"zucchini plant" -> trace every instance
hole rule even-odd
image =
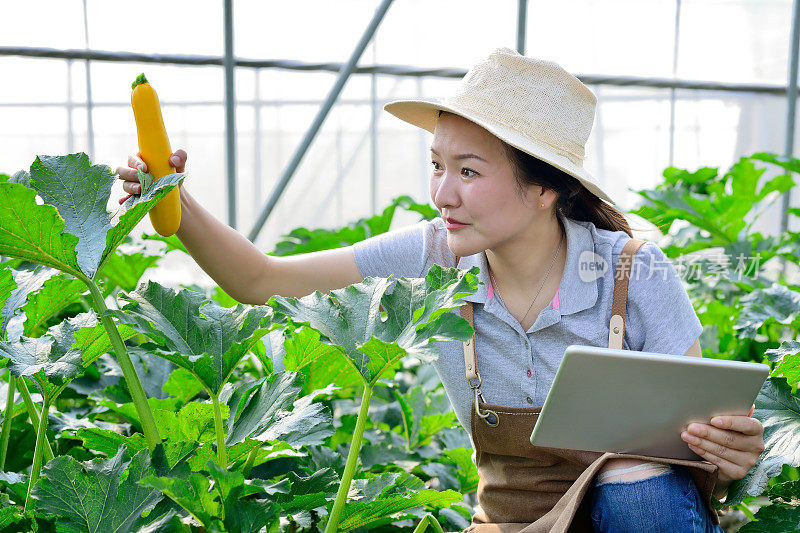
[[[10,369],[4,397],[0,490],[0,530],[139,531],[277,531],[283,523],[293,531],[325,525],[329,531],[384,527],[416,516],[436,529],[440,522],[463,526],[469,514],[458,491],[428,486],[439,476],[445,486],[474,478],[474,465],[463,464],[464,444],[452,417],[426,415],[419,406],[402,411],[396,399],[408,397],[416,362],[436,357],[433,342],[469,338],[470,326],[452,311],[477,285],[475,273],[434,267],[424,279],[371,279],[324,296],[318,293],[299,299],[274,298],[264,306],[238,305],[218,289],[211,295],[193,286],[173,290],[140,279],[159,259],[134,248],[128,234],[149,209],[184,177],[176,174],[157,180],[142,174],[143,191],[113,214],[106,212],[113,176],[104,165],[93,166],[84,154],[38,157],[29,171],[0,177],[0,326],[0,365]],[[394,462],[363,461],[357,468],[360,450],[375,456],[378,439],[401,435],[401,426],[418,427],[425,415],[444,431],[416,433],[413,441],[414,473],[398,470]],[[276,328],[287,344],[286,371],[274,372],[264,336]],[[423,213],[419,205],[403,198],[388,208],[380,222],[368,219],[362,239],[372,231],[385,231],[397,205]],[[444,440],[462,450],[435,468],[433,453],[414,455],[416,451],[443,446]],[[351,416],[356,419],[346,463],[335,454]],[[350,403],[356,390],[362,397],[357,417],[334,410]],[[367,416],[373,394],[383,403],[382,412]],[[181,249],[174,237],[151,236],[173,249]],[[339,367],[351,381],[331,375],[327,369]],[[28,435],[35,435],[32,458],[26,451]],[[28,383],[34,383],[39,394],[29,394]],[[367,427],[370,444],[360,446]]]

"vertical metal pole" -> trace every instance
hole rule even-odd
[[[86,59],[87,114],[87,128],[89,159],[94,162],[94,156],[95,148],[93,126],[93,104],[91,88],[90,59]],[[86,50],[89,50],[88,18],[87,11],[87,0],[83,0],[84,31],[85,35],[85,44]]]
[[[526,40],[527,12],[527,0],[519,0],[518,3],[517,36],[517,51],[523,55],[525,54]]]
[[[67,153],[70,154],[74,152],[74,130],[72,112],[73,114],[73,101],[71,81],[72,81],[73,61],[72,59],[67,59],[67,103],[66,107],[67,111]]]
[[[675,93],[676,89],[673,86],[670,90],[670,126],[669,149],[669,166],[674,166],[674,145],[675,123]],[[679,47],[679,32],[680,22],[681,0],[676,0],[676,11],[674,37],[673,62],[672,76],[675,80],[677,76],[678,51]]]
[[[254,121],[254,138],[253,199],[253,213],[257,212],[261,202],[261,148],[262,144],[260,114],[261,107],[260,100],[260,79],[261,69],[255,69]]]
[[[793,5],[792,34],[788,84],[787,96],[788,100],[787,123],[784,152],[787,157],[791,157],[793,153],[795,123],[796,117],[796,105],[798,89],[798,59],[800,39],[800,0],[794,0]],[[790,205],[791,189],[782,195],[782,210],[780,224],[780,233],[786,233],[788,226],[788,210]]]
[[[251,241],[255,241],[260,231],[292,177],[319,130],[366,47],[369,43],[391,4],[393,0],[383,0],[377,10],[348,61],[343,67],[336,82],[327,97],[321,108],[277,184],[248,236]]]
[[[231,227],[236,228],[236,133],[235,108],[234,73],[233,30],[233,9],[232,0],[224,0],[224,27],[225,51],[223,64],[225,72],[226,149],[227,169],[227,201],[228,223]]]
[[[417,134],[419,147],[418,152],[421,157],[420,188],[421,195],[420,202],[425,203],[428,199],[430,194],[428,185],[429,181],[430,163],[430,155],[429,146],[427,146],[427,138],[426,131],[421,128],[417,128],[418,132]],[[424,99],[424,91],[423,78],[419,77],[416,79],[417,85],[417,95],[418,99]]]
[[[371,183],[370,192],[371,190],[370,209],[373,215],[377,213],[377,185],[378,163],[378,140],[377,129],[378,113],[376,101],[377,99],[377,77],[374,72],[371,76],[371,95],[370,102],[371,110],[370,133],[370,144],[371,152],[370,157],[371,167],[370,171]],[[373,57],[373,63],[376,63],[376,47],[374,39],[372,43]]]

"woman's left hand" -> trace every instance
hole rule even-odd
[[[692,451],[707,461],[718,466],[718,489],[724,489],[734,480],[742,479],[757,462],[765,447],[763,439],[763,427],[760,421],[754,418],[738,415],[740,416],[717,416],[711,419],[710,424],[692,423],[681,433],[681,437]]]

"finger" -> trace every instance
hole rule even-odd
[[[122,187],[125,192],[129,194],[141,194],[141,185],[138,183],[129,182],[125,182]]]
[[[716,455],[704,449],[688,444],[688,447],[695,453],[705,460],[719,467],[719,478],[725,480],[735,480],[744,478],[749,469],[734,463]]]
[[[184,149],[177,149],[172,155],[170,159],[170,163],[176,170],[176,172],[185,172],[185,166],[188,156]]]
[[[128,160],[128,166],[133,169],[140,168],[143,172],[147,172],[147,166],[142,158],[140,153],[136,153],[138,154],[133,154],[129,155]]]
[[[732,447],[704,438],[697,437],[687,432],[683,432],[680,437],[688,444],[738,465],[749,468],[753,466],[757,460],[759,454],[753,449],[742,450]]]
[[[139,182],[137,169],[133,168],[123,167],[119,167],[116,169],[116,173],[118,176],[118,178],[127,182]]]
[[[710,422],[714,427],[739,432],[748,435],[761,435],[763,432],[763,427],[760,421],[749,416],[740,416],[717,416],[712,418]]]
[[[687,428],[687,432],[691,435],[708,440],[725,447],[748,452],[756,451],[761,452],[759,448],[763,446],[763,441],[760,434],[754,435],[732,430],[720,429],[716,427],[704,424],[692,423]]]

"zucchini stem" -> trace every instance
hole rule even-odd
[[[45,398],[43,406],[43,410],[38,424],[37,435],[32,468],[27,490],[26,499],[24,507],[24,511],[29,511],[31,504],[31,496],[33,487],[38,480],[42,465],[42,458],[44,445],[47,441],[46,436],[46,431],[50,405],[49,400]]]
[[[218,463],[220,467],[227,469],[228,465],[227,454],[225,444],[225,437],[222,422],[221,410],[218,395],[209,392],[212,401],[216,435],[217,447]]]
[[[360,408],[343,475],[330,516],[325,528],[325,533],[333,533],[337,531],[340,518],[344,508],[352,479],[355,471],[356,465],[362,442],[362,438],[368,416],[367,416],[373,388],[365,384]]]
[[[82,274],[78,276],[89,288],[92,295],[93,309],[98,315],[109,337],[126,381],[141,423],[145,439],[151,452],[161,441],[156,424],[146,396],[134,366],[126,349],[123,341],[111,317],[103,315],[107,310],[104,300],[96,284],[87,277]]]
[[[33,426],[37,428],[40,424],[40,415],[32,399],[24,379],[20,378],[17,381],[17,387],[22,397],[26,407],[26,410]],[[54,456],[52,449],[48,440],[45,437],[43,454],[46,462],[52,460]]]
[[[4,413],[4,417],[2,431],[2,436],[0,436],[0,471],[5,470],[5,464],[11,427],[13,420],[13,415],[14,401],[16,386],[16,379],[14,375],[9,372],[8,386],[6,408]]]

